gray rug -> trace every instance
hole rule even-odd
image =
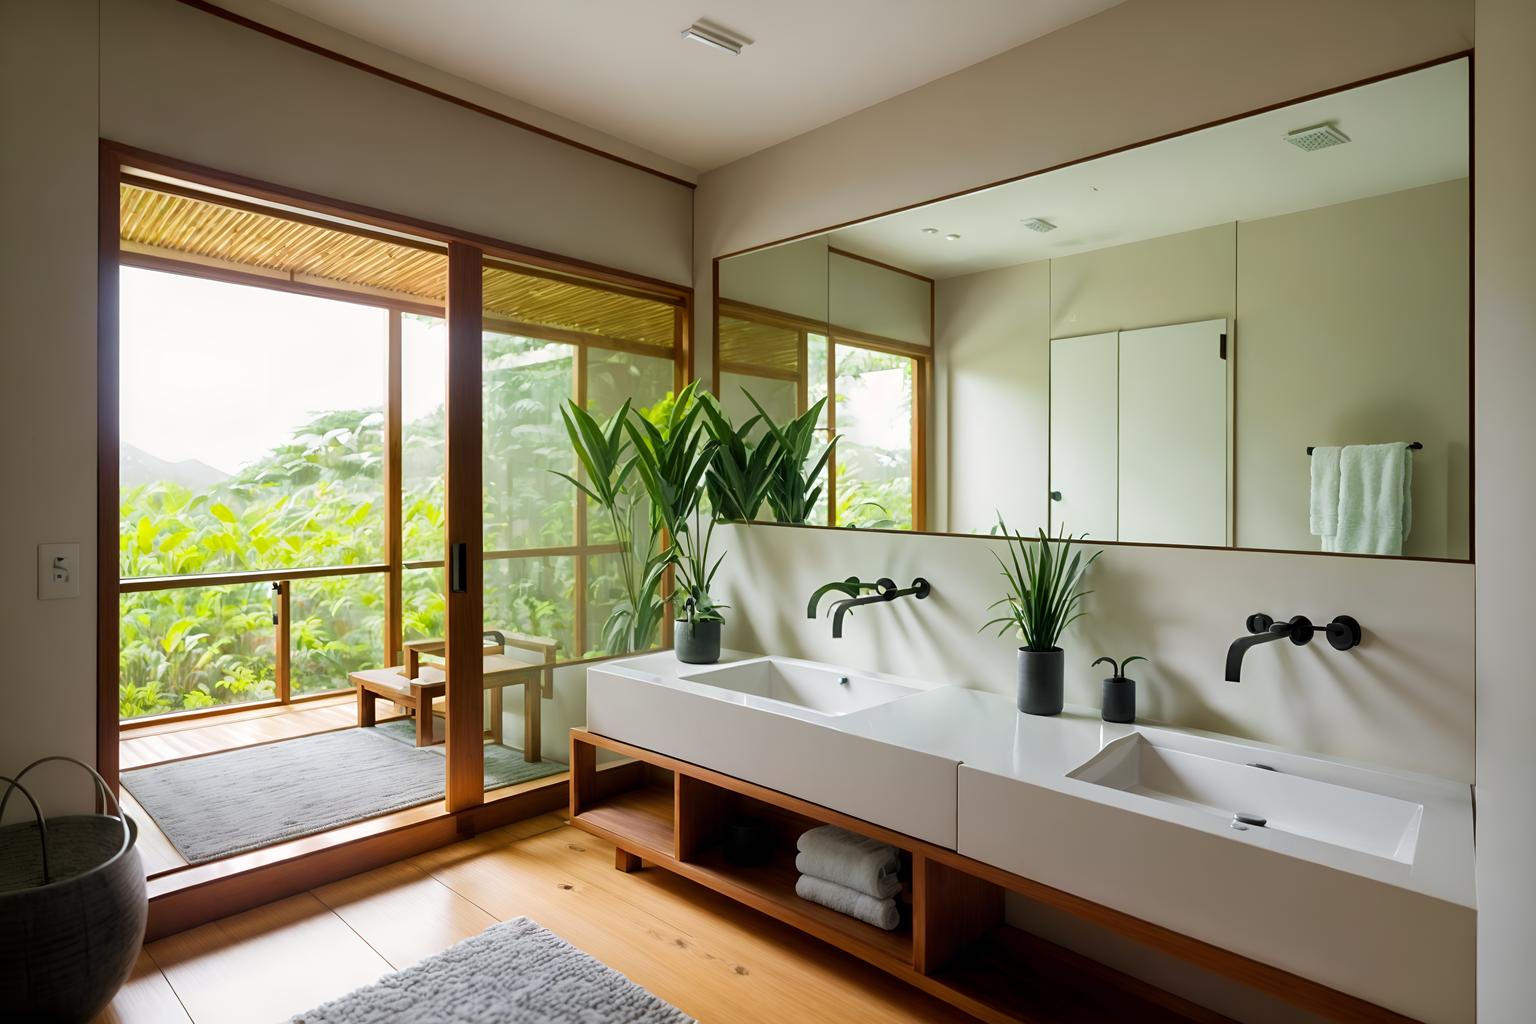
[[[290,1024],[573,1024],[687,1024],[693,1019],[528,919],[518,918],[491,927],[410,968],[291,1019]]]
[[[190,864],[198,864],[443,798],[445,791],[444,746],[414,747],[414,725],[400,721],[291,739],[122,772],[121,781]],[[509,747],[485,745],[485,785],[489,789],[565,772],[566,765],[548,761],[530,764]]]

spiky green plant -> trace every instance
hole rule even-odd
[[[706,394],[699,396],[707,428],[717,448],[707,475],[708,494],[712,507],[719,519],[749,523],[756,519],[773,483],[781,452],[771,433],[766,430],[755,442],[751,437],[753,430],[767,419],[762,414],[754,415],[739,426],[734,424],[714,397]]]
[[[1057,649],[1059,639],[1068,626],[1082,616],[1081,602],[1091,591],[1080,590],[1083,577],[1101,552],[1096,551],[1085,560],[1081,551],[1073,552],[1073,544],[1083,539],[1064,533],[1052,539],[1042,527],[1033,541],[1010,531],[1000,515],[997,523],[1008,548],[1008,561],[994,552],[1008,585],[1008,593],[988,607],[1006,606],[1008,612],[983,624],[978,632],[997,625],[999,637],[1013,631],[1024,641],[1022,649],[1033,652],[1045,652]]]
[[[656,644],[665,607],[661,586],[671,557],[662,545],[654,506],[646,516],[632,480],[639,462],[625,428],[631,419],[631,402],[627,399],[613,416],[602,422],[570,400],[560,410],[570,440],[586,480],[552,469],[608,514],[618,546],[625,600],[613,610],[604,626],[603,643],[611,651],[641,651]]]
[[[771,437],[780,450],[771,483],[764,495],[778,522],[804,524],[816,509],[822,493],[822,487],[817,481],[838,438],[834,436],[829,440],[813,463],[807,466],[819,429],[816,424],[827,399],[821,398],[804,413],[782,425],[775,423],[755,397],[744,392],[762,417]]]

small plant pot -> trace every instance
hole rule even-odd
[[[1047,716],[1059,714],[1063,710],[1064,696],[1064,653],[1059,647],[1046,651],[1033,651],[1019,647],[1017,674],[1017,707],[1022,713]]]
[[[674,644],[676,656],[680,662],[691,664],[714,664],[719,660],[721,648],[721,622],[717,620],[690,622],[684,618],[675,621]]]
[[[1120,676],[1103,679],[1102,688],[1102,719],[1107,722],[1128,724],[1135,722],[1136,710],[1136,680]]]

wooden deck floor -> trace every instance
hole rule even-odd
[[[954,1024],[971,1019],[835,949],[664,871],[648,869],[630,875],[614,870],[612,846],[567,825],[560,815],[544,815],[151,943],[142,953],[134,977],[99,1020],[103,1024],[238,1024],[281,1020],[411,964],[497,921],[526,915],[701,1021],[734,1024],[867,1021]]]

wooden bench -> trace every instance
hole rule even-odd
[[[551,638],[489,632],[483,650],[483,688],[488,694],[491,741],[502,742],[502,691],[506,686],[522,685],[524,690],[524,760],[533,764],[541,760],[541,700],[546,690],[552,691],[556,644]],[[416,746],[426,746],[434,743],[433,702],[446,695],[447,678],[440,663],[446,644],[441,638],[406,642],[407,665],[358,671],[349,676],[358,698],[358,726],[373,727],[376,723],[376,701],[382,698],[408,710],[416,717]],[[509,647],[516,649],[516,654],[506,653]]]

